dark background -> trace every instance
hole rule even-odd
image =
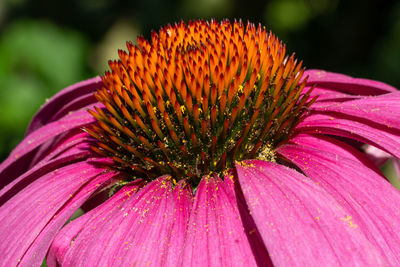
[[[124,48],[125,40],[135,40],[137,35],[141,34],[148,37],[152,29],[158,30],[162,25],[178,21],[201,18],[231,18],[240,18],[265,25],[281,38],[287,45],[289,53],[295,52],[298,58],[303,60],[307,68],[319,68],[383,81],[400,88],[400,1],[301,0],[240,1],[236,0],[150,0],[136,1],[120,0],[116,1],[108,0],[0,0],[0,162],[4,159],[12,148],[20,141],[29,122],[33,115],[46,99],[63,88],[81,80],[102,74],[106,68],[106,60],[117,58],[117,48]]]

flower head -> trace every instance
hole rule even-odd
[[[223,171],[234,167],[234,161],[254,158],[273,159],[276,147],[286,141],[308,107],[313,102],[309,100],[310,88],[306,94],[302,92],[306,83],[306,79],[301,80],[304,71],[294,58],[286,56],[285,47],[276,37],[261,27],[248,24],[245,30],[241,21],[231,25],[229,21],[217,22],[194,21],[187,25],[183,23],[161,29],[159,33],[153,32],[151,42],[139,37],[136,46],[127,42],[128,52],[119,51],[120,60],[108,62],[112,72],[107,72],[102,78],[104,86],[94,95],[106,108],[106,112],[97,107],[89,111],[98,121],[97,125],[92,125],[85,130],[99,142],[91,148],[99,154],[113,159],[113,167],[132,170],[136,177],[151,179],[166,174],[171,174],[176,178],[187,180],[192,184],[198,183],[203,176],[212,173],[222,174]]]
[[[5,186],[0,192],[0,235],[4,241],[0,245],[4,265],[39,265],[46,254],[49,266],[103,265],[200,266],[334,265],[347,263],[363,265],[400,265],[400,192],[393,187],[359,148],[364,142],[399,158],[400,132],[399,94],[395,88],[382,83],[318,70],[305,70],[293,55],[287,57],[285,46],[273,35],[260,26],[227,21],[217,22],[212,20],[169,25],[153,33],[150,42],[139,36],[136,46],[128,41],[126,51],[119,51],[119,61],[109,61],[110,69],[103,76],[79,83],[63,90],[44,105],[34,118],[23,141],[0,166],[1,183]],[[86,212],[70,223],[64,224],[80,206]]]

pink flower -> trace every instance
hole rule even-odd
[[[177,266],[358,265],[365,266],[400,265],[400,192],[393,187],[364,153],[357,149],[363,143],[376,147],[396,158],[400,158],[400,92],[384,83],[316,70],[304,70],[294,57],[285,57],[285,46],[262,28],[249,23],[246,28],[240,23],[195,21],[168,26],[153,34],[150,42],[138,37],[138,47],[128,43],[128,52],[119,51],[120,61],[110,63],[111,70],[102,77],[84,81],[62,90],[43,106],[32,120],[25,138],[0,166],[0,238],[0,266],[39,266],[46,255],[48,266]],[[69,218],[80,206],[86,213],[70,223]]]

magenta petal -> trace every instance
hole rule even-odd
[[[71,146],[78,141],[75,139],[83,139],[80,137],[84,136],[86,140],[84,141],[88,141],[88,136],[90,140],[88,133],[83,132],[81,128],[73,129],[49,139],[49,140],[40,145],[38,148],[33,150],[31,155],[23,157],[23,159],[28,161],[31,163],[25,167],[27,168],[22,168],[22,166],[19,168],[21,172],[28,170],[34,166],[40,161],[43,162],[45,157],[48,161],[49,160],[55,157],[54,151],[59,149],[59,146],[64,146],[65,143],[71,141]],[[63,153],[61,150],[57,153]]]
[[[237,163],[236,167],[240,183],[251,213],[262,236],[273,263],[282,266],[329,266],[345,264],[354,265],[380,265],[388,263],[380,251],[366,238],[359,226],[359,222],[349,210],[343,209],[342,204],[337,201],[320,186],[305,176],[287,167],[275,163],[256,160],[250,160]]]
[[[9,156],[0,166],[0,180],[4,175],[8,175],[5,171],[9,168],[17,168],[18,159],[23,157],[33,150],[52,138],[58,135],[68,131],[72,129],[79,128],[92,122],[96,120],[84,109],[74,112],[59,120],[48,124],[37,130],[24,138],[24,140],[13,150]]]
[[[53,218],[40,233],[40,234],[31,245],[28,250],[24,255],[21,264],[25,264],[27,266],[33,266],[41,264],[45,255],[47,253],[51,243],[61,228],[73,214],[94,192],[100,188],[116,174],[110,173],[106,173],[98,176],[78,191],[62,208]]]
[[[355,157],[350,158],[344,157],[340,154],[330,152],[336,145],[325,140],[318,140],[318,148],[313,148],[300,145],[287,145],[281,148],[280,152],[304,171],[307,175],[328,192],[340,203],[343,208],[349,212],[354,220],[358,221],[358,225],[360,229],[368,239],[368,241],[385,256],[386,265],[393,266],[398,266],[400,263],[400,210],[399,206],[400,200],[400,192],[382,178],[375,171],[371,170]],[[353,149],[353,155],[358,155],[361,159],[364,155]],[[352,148],[347,147],[350,152]]]
[[[79,221],[71,226],[67,225],[63,231],[57,237],[49,255],[50,260],[54,263],[54,258],[59,256],[58,263],[63,266],[105,266],[128,265],[134,263],[138,266],[176,266],[179,252],[182,248],[187,221],[190,211],[191,195],[187,188],[176,187],[172,189],[170,181],[165,177],[161,177],[139,190],[136,194],[132,194],[128,191],[111,199],[98,208],[95,212],[91,212],[79,219]],[[65,241],[66,237],[74,242]]]
[[[195,200],[190,217],[185,243],[182,260],[179,266],[257,266],[256,260],[244,230],[243,224],[241,220],[236,199],[231,188],[222,182],[220,178],[216,177],[204,177],[197,188]]]
[[[67,103],[62,107],[60,107],[57,111],[49,120],[49,122],[57,120],[63,117],[69,113],[92,104],[98,103],[98,101],[95,97],[92,91],[90,93],[80,96],[75,99],[71,100],[71,102]]]
[[[393,158],[393,165],[396,175],[397,173],[397,178],[399,181],[400,183],[400,159],[395,158],[394,160]]]
[[[385,179],[384,176],[376,165],[370,160],[368,156],[363,154],[350,145],[336,139],[323,135],[317,135],[299,134],[294,137],[290,139],[290,143],[298,144],[302,146],[307,146],[316,149],[320,149],[322,150],[329,145],[329,147],[324,149],[329,152],[352,160],[359,161],[363,165],[367,167],[378,175]],[[285,150],[286,146],[284,145],[279,147],[277,151],[280,155],[280,152]],[[382,153],[386,152],[381,151]]]
[[[400,91],[383,95],[371,97],[368,97],[343,103],[316,103],[309,108],[313,111],[327,113],[332,112],[354,117],[358,119],[365,119],[371,121],[377,122],[383,126],[400,129]]]
[[[236,170],[232,169],[225,173],[224,174],[224,182],[227,188],[227,192],[231,192],[236,200],[239,211],[245,232],[249,241],[251,247],[254,255],[257,262],[257,266],[273,266],[267,250],[265,246],[261,236],[254,221],[249,212],[249,210],[246,202],[237,180]]]
[[[163,263],[166,266],[176,266],[179,260],[178,255],[182,254],[189,218],[190,213],[192,206],[193,195],[192,194],[191,189],[187,187],[183,188],[178,183],[178,185],[173,192],[175,207],[174,221],[173,227],[170,233],[173,237],[170,240],[168,246],[168,253],[166,253],[165,260]]]
[[[357,95],[377,95],[384,94],[390,92],[397,92],[397,89],[391,86],[381,82],[377,81],[359,78],[355,78],[342,74],[329,72],[322,70],[310,69],[312,70],[305,70],[304,77],[309,76],[306,86],[315,86],[320,88],[324,88]]]
[[[353,95],[338,91],[316,86],[315,86],[310,95],[310,97],[318,97],[316,101],[316,103],[321,102],[329,102],[327,101],[336,102],[343,102],[358,99],[362,97],[362,96],[357,95]]]
[[[296,128],[297,132],[305,133],[328,134],[341,136],[360,141],[377,147],[397,157],[400,157],[400,135],[398,134],[398,130],[389,128],[385,126],[380,126],[374,123],[362,122],[362,123],[355,120],[351,117],[347,118],[341,115],[333,114],[326,115],[324,114],[314,114],[305,118]]]
[[[85,94],[92,93],[102,86],[102,81],[100,77],[96,77],[80,82],[79,82],[64,89],[55,95],[48,101],[41,108],[36,114],[32,120],[29,126],[27,132],[27,136],[34,131],[52,121],[51,119],[54,115],[57,112],[61,109],[63,109],[64,105],[69,105],[71,101],[73,101],[78,98]],[[85,106],[81,106],[81,108]]]
[[[62,133],[68,131],[72,129],[81,127],[90,123],[94,122],[96,120],[85,109],[81,109],[68,115],[60,120],[50,123],[42,127],[26,137],[12,152],[9,157],[17,158],[31,150],[49,139]]]
[[[363,148],[363,150],[367,157],[376,165],[380,167],[381,166],[385,164],[385,162],[391,158],[391,155],[373,146],[367,145],[367,146]]]
[[[0,205],[2,204],[29,184],[50,172],[56,169],[70,164],[74,164],[79,161],[87,159],[91,153],[88,149],[88,144],[85,142],[81,142],[87,138],[80,138],[64,143],[56,149],[40,162],[36,164],[30,169],[15,179],[13,180],[0,190]],[[57,153],[61,151],[64,152],[54,159],[51,160],[51,158],[57,156]],[[6,179],[2,179],[1,184],[8,181]],[[75,141],[79,142],[76,145]],[[72,147],[68,147],[72,144]]]
[[[51,160],[56,159],[60,157],[64,157],[67,155],[73,154],[81,152],[90,152],[90,146],[92,139],[90,135],[80,129],[76,131],[71,131],[61,139],[54,142],[52,144],[47,150],[43,152],[43,158],[40,159],[40,161],[34,163],[32,167],[36,165],[40,162],[44,163]]]
[[[105,170],[97,168],[90,162],[83,162],[67,166],[43,176],[25,188],[3,205],[0,210],[0,235],[2,242],[0,242],[0,253],[2,263],[8,266],[13,266],[22,260],[29,265],[33,262],[40,264],[49,246],[52,239],[56,233],[74,211],[79,207],[78,204],[83,202],[109,175],[103,175],[97,179],[96,177]],[[89,181],[96,178],[97,183],[86,185]]]
[[[125,186],[115,194],[112,198],[96,208],[81,216],[69,223],[63,228],[59,232],[51,245],[48,253],[46,257],[46,262],[49,267],[56,266],[61,266],[64,261],[65,254],[67,253],[73,240],[77,237],[91,221],[96,219],[96,217],[101,216],[108,213],[111,213],[114,208],[115,210],[115,205],[122,203],[135,194],[137,190],[141,184],[140,180],[139,182],[133,182]]]

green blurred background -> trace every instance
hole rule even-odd
[[[62,88],[84,79],[102,74],[106,68],[107,60],[117,58],[117,48],[124,48],[126,40],[135,40],[137,35],[141,34],[148,37],[152,29],[158,30],[162,25],[176,21],[203,18],[241,18],[245,21],[260,22],[275,33],[287,44],[289,52],[296,52],[298,58],[303,59],[307,68],[319,68],[383,81],[400,88],[400,1],[300,0],[239,1],[235,0],[147,0],[139,1],[117,0],[0,0],[0,162],[21,139],[30,120],[37,109],[50,97]]]

